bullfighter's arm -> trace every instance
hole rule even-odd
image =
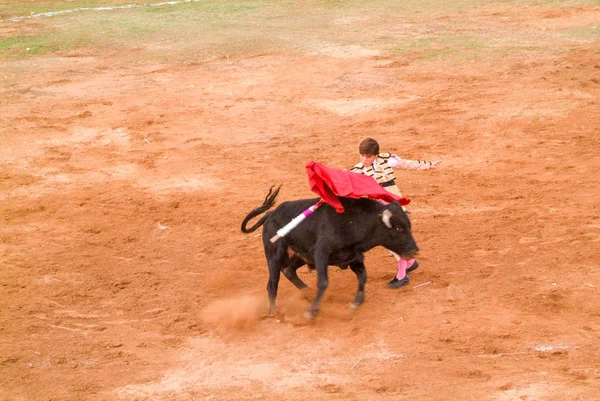
[[[393,153],[389,160],[390,167],[408,170],[426,170],[435,169],[441,162],[441,160],[434,161],[420,160],[415,160],[403,159]]]

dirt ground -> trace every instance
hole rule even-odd
[[[355,47],[323,48],[311,55],[281,53],[206,60],[185,64],[127,63],[135,54],[103,54],[86,51],[3,66],[30,72],[0,99],[0,264],[0,399],[5,400],[435,400],[600,400],[600,173],[600,51],[595,41],[570,42],[561,52],[446,64]],[[320,316],[311,322],[302,317],[311,300],[282,278],[276,318],[267,318],[267,269],[259,233],[243,235],[238,227],[248,212],[261,204],[271,184],[284,183],[279,201],[311,197],[303,165],[312,160],[347,169],[358,160],[357,144],[367,135],[379,139],[383,149],[413,159],[444,160],[435,172],[398,171],[400,188],[412,201],[410,208],[421,268],[412,273],[410,286],[395,290],[386,287],[395,272],[395,262],[379,247],[366,254],[369,279],[365,304],[355,312],[347,308],[357,286],[353,272],[333,268]],[[598,18],[598,11],[577,9],[547,12],[539,8],[536,15],[521,15],[520,23],[570,24],[576,18]],[[314,288],[316,276],[303,267],[299,274]]]

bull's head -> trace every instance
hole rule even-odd
[[[385,230],[390,234],[386,235],[387,239],[385,242],[390,241],[388,249],[392,250],[404,257],[410,258],[418,251],[417,247],[412,236],[410,221],[403,208],[399,204],[392,203],[381,212],[381,219],[383,223],[390,231]]]

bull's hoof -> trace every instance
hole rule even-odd
[[[391,288],[395,289],[399,288],[408,284],[410,280],[408,276],[405,276],[403,279],[399,279],[395,278],[388,283],[388,286]]]
[[[318,314],[318,309],[308,309],[304,314],[304,318],[308,319],[310,320],[315,318]]]
[[[350,304],[350,309],[355,310],[363,303],[365,298],[364,291],[359,291],[352,302]]]
[[[267,314],[263,314],[259,316],[258,319],[262,321],[263,320],[269,320],[274,319],[278,316],[276,314],[274,315]]]

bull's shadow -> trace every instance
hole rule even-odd
[[[364,262],[364,253],[377,246],[382,246],[407,259],[413,258],[418,249],[411,232],[411,223],[405,211],[395,200],[387,205],[375,200],[363,198],[356,199],[339,197],[345,212],[339,213],[328,204],[323,204],[288,234],[272,243],[270,239],[276,236],[278,230],[309,208],[319,202],[319,198],[307,199],[283,202],[274,210],[267,212],[275,203],[281,187],[271,187],[262,205],[254,209],[246,216],[241,225],[241,232],[250,233],[263,226],[262,238],[269,271],[269,277],[267,288],[269,299],[269,316],[275,316],[278,287],[281,272],[300,290],[308,287],[297,275],[297,269],[305,264],[317,271],[317,290],[315,300],[304,315],[309,318],[315,317],[318,313],[323,295],[328,286],[328,265],[349,268],[357,275],[358,289],[350,307],[356,308],[364,302],[364,294],[367,274]],[[248,221],[265,213],[252,227],[247,227]]]

